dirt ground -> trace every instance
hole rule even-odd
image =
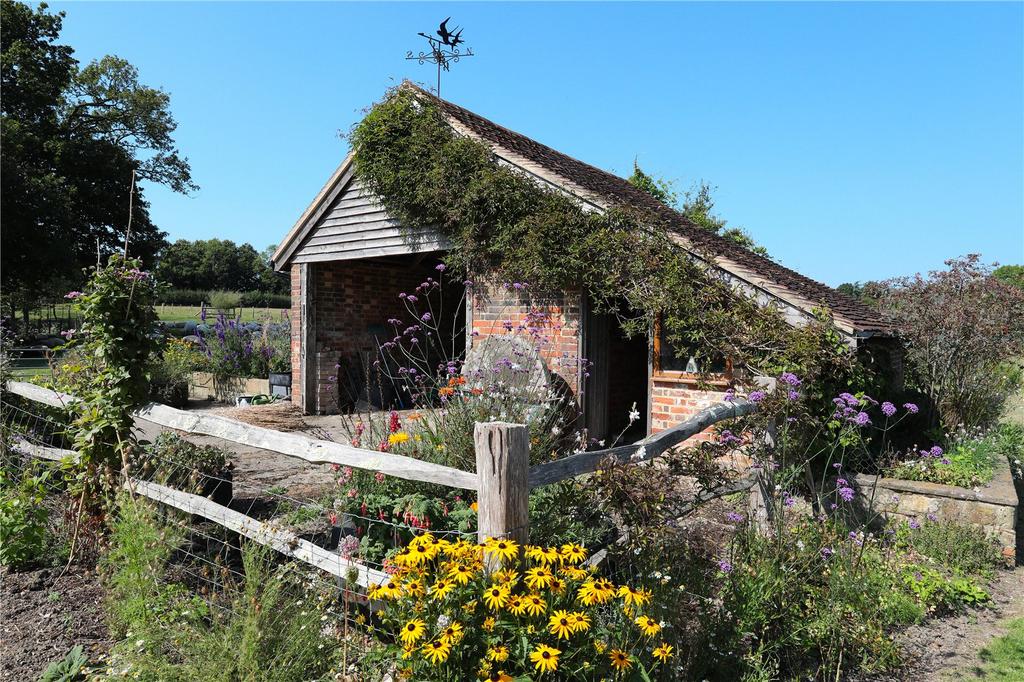
[[[103,591],[95,572],[74,564],[65,575],[60,576],[61,568],[36,570],[22,573],[3,572],[0,579],[0,682],[34,682],[50,662],[62,659],[73,646],[81,644],[91,663],[105,655],[111,645],[103,611]]]

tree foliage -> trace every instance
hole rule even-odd
[[[996,278],[1006,284],[1014,286],[1019,288],[1024,289],[1024,265],[1004,265],[995,269],[992,274]]]
[[[695,225],[726,238],[740,246],[765,257],[769,256],[766,248],[757,244],[746,231],[738,227],[727,227],[727,221],[714,212],[715,205],[713,195],[714,188],[702,181],[686,192],[680,197],[672,181],[654,178],[643,171],[634,160],[634,173],[627,179],[631,184],[648,193],[666,205],[680,212]]]
[[[63,13],[49,13],[44,2],[34,9],[15,0],[1,0],[0,5],[0,72],[3,94],[0,104],[0,135],[4,149],[0,162],[0,189],[3,195],[2,282],[8,304],[26,311],[40,297],[61,293],[82,281],[81,269],[125,247],[133,171],[137,180],[161,184],[183,193],[193,188],[188,162],[178,154],[172,137],[176,124],[169,111],[169,95],[140,83],[136,69],[123,59],[110,55],[80,67],[70,46],[59,44]],[[142,188],[137,186],[132,203],[130,254],[150,261],[163,244],[164,234],[152,223]]]
[[[993,269],[981,263],[977,253],[946,261],[947,269],[890,281],[881,302],[883,311],[897,326],[907,345],[908,379],[930,398],[943,427],[948,430],[960,425],[971,427],[988,425],[999,416],[1004,399],[1015,387],[1015,373],[1009,363],[1018,362],[1024,351],[1024,290],[1008,285],[993,276]]]
[[[191,241],[182,239],[171,243],[160,253],[156,273],[160,280],[177,289],[252,291],[276,294],[288,294],[288,281],[283,277],[276,275],[270,265],[268,253],[272,254],[273,249],[269,247],[261,253],[247,243],[236,245],[233,241],[217,239]]]

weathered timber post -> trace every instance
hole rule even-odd
[[[481,542],[490,537],[508,538],[524,544],[528,541],[529,501],[529,432],[525,425],[497,422],[480,422],[475,424],[474,437],[478,483],[478,535]]]

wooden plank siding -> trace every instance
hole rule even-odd
[[[303,227],[298,239],[298,247],[288,255],[289,262],[301,264],[438,251],[448,248],[448,242],[433,229],[405,230],[399,221],[390,216],[377,199],[349,172],[342,176],[343,187],[331,197],[322,210],[310,215],[310,222]]]

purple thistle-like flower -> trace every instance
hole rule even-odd
[[[919,522],[915,519],[911,519],[908,523],[909,527],[913,530],[917,530],[921,527]]]
[[[725,560],[722,560],[717,563],[719,568],[723,573],[729,574],[733,570],[733,566],[729,561]]]
[[[843,393],[838,396],[846,405],[852,407],[860,405],[860,400],[856,397],[849,393]]]
[[[849,487],[841,487],[837,490],[840,496],[846,503],[852,501],[855,495],[855,491]]]
[[[916,414],[920,411],[916,404],[907,402],[902,406],[911,414]]]
[[[929,450],[929,454],[931,457],[938,458],[943,455],[943,449],[936,445]]]
[[[838,470],[842,468],[842,464],[841,462],[837,462],[832,464],[833,468],[837,469]]]
[[[789,508],[793,507],[795,503],[795,499],[787,492],[783,494],[783,503],[785,507]]]
[[[890,417],[894,416],[898,409],[890,402],[887,401],[882,403],[881,410],[886,417]]]
[[[794,390],[790,390],[787,395],[787,398],[792,401],[798,400],[800,396],[798,392]]]
[[[725,393],[723,397],[723,401],[730,402],[735,400],[735,391],[733,388],[729,388]]]
[[[746,519],[743,515],[736,512],[730,511],[727,515],[727,519],[732,522],[737,523],[743,522]]]
[[[435,266],[435,268],[438,272],[444,272],[446,269],[446,265],[442,263]]]
[[[853,422],[859,426],[864,426],[870,424],[871,422],[869,415],[865,412],[860,412],[853,418]]]
[[[824,560],[828,560],[832,556],[834,555],[834,551],[829,547],[823,547],[821,550],[821,555]]]
[[[766,395],[763,391],[752,391],[748,396],[748,400],[753,403],[760,403],[765,399]]]
[[[432,317],[430,313],[428,312],[424,313],[421,317],[422,322],[427,322],[431,321]]]
[[[947,466],[951,464],[951,460],[947,458],[942,458],[941,461],[942,464]]]
[[[935,513],[929,512],[926,516],[927,519],[932,522],[936,522],[938,519],[937,515]]]
[[[791,386],[795,387],[799,387],[802,382],[796,375],[790,372],[784,372],[779,376],[780,381]]]

